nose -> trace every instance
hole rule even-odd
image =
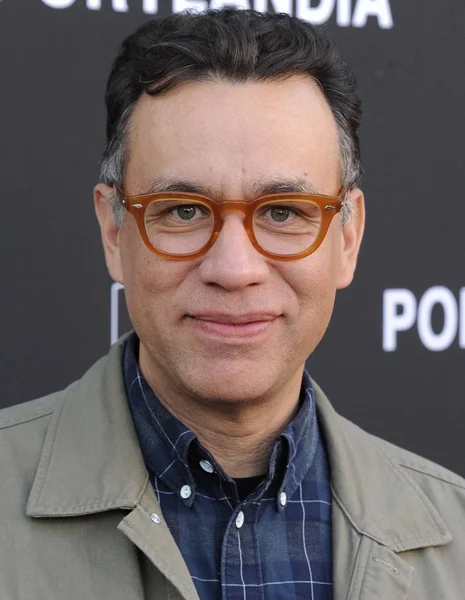
[[[236,291],[251,285],[265,283],[269,273],[269,266],[266,260],[253,246],[243,226],[243,215],[237,212],[229,212],[224,218],[223,227],[215,243],[205,256],[199,268],[201,277],[204,282],[210,284],[215,284],[229,291]]]

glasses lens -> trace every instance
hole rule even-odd
[[[213,229],[214,221],[213,214],[208,206],[200,202],[186,202],[186,200],[173,200],[157,200],[149,204],[145,212],[145,228],[151,244],[157,249],[168,254],[181,256],[195,253],[204,247],[209,240]]]
[[[291,256],[308,250],[317,240],[322,224],[322,214],[318,205],[310,201],[284,201],[274,200],[258,207],[254,215],[253,224],[255,237],[259,245],[265,250],[276,255]]]

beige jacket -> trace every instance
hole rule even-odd
[[[121,341],[80,380],[63,391],[35,401],[0,411],[0,600],[150,600],[199,599],[187,569],[160,512],[142,458],[125,397],[121,366]],[[465,598],[465,481],[437,465],[373,437],[338,415],[320,390],[316,387],[319,420],[327,442],[332,477],[333,505],[334,600],[459,600]]]

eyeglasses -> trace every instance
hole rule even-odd
[[[341,211],[344,201],[339,196],[313,195],[297,193],[276,193],[262,196],[251,202],[216,202],[207,197],[190,193],[164,192],[127,196],[120,192],[124,206],[135,218],[141,237],[149,250],[161,257],[171,260],[189,260],[202,256],[213,246],[221,231],[227,212],[243,212],[243,226],[254,248],[265,257],[283,261],[296,260],[308,256],[317,250],[323,241],[334,215]]]

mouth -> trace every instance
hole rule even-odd
[[[276,313],[259,313],[237,314],[215,313],[199,313],[197,314],[187,315],[197,329],[203,334],[211,336],[219,336],[223,338],[239,339],[256,337],[270,329],[277,320],[280,315]]]

